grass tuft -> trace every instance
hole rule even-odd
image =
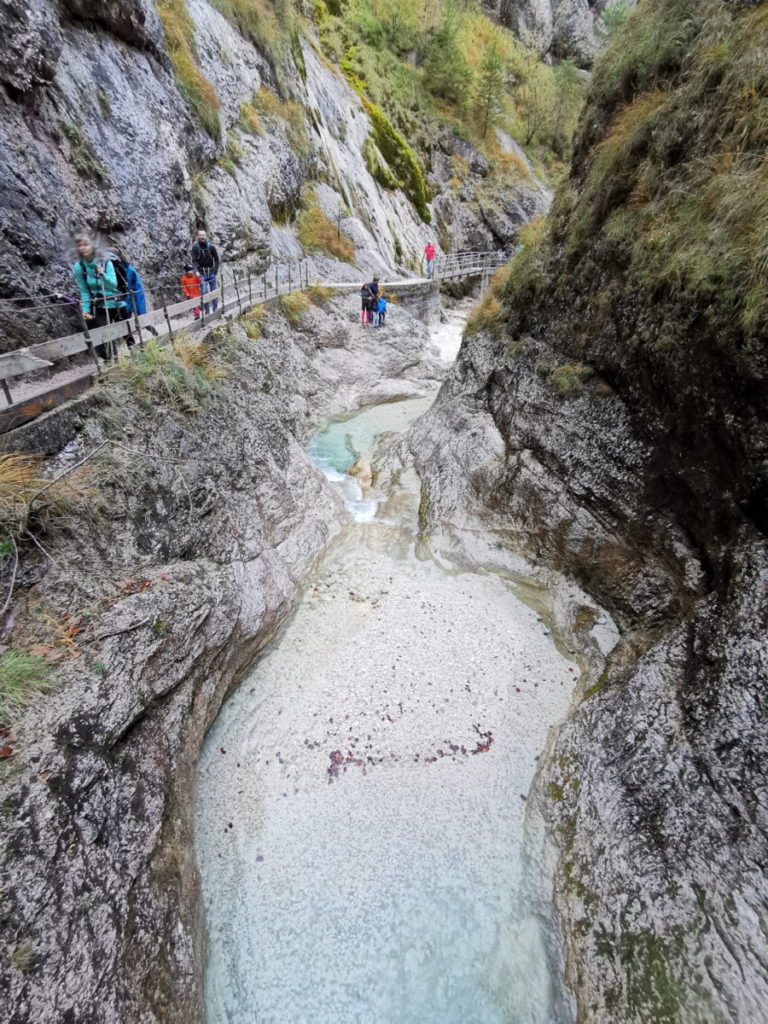
[[[8,650],[0,656],[0,722],[6,725],[21,711],[31,704],[37,694],[49,691],[51,687],[50,677],[51,667],[42,657],[23,651]]]
[[[293,150],[300,155],[306,155],[310,148],[306,125],[306,111],[302,106],[289,100],[284,100],[263,85],[253,99],[253,105],[262,116],[271,118],[283,126],[288,140]]]
[[[141,352],[132,354],[109,373],[111,378],[127,385],[140,400],[153,405],[159,402],[185,413],[194,413],[199,411],[210,392],[211,384],[223,375],[223,369],[212,359],[208,346],[204,343],[178,342],[175,353],[170,346],[162,347],[152,338]]]
[[[107,180],[108,176],[106,169],[97,156],[91,144],[78,125],[71,121],[61,121],[60,127],[69,144],[69,159],[76,171],[81,177],[103,183]]]
[[[319,251],[335,257],[346,263],[354,263],[355,255],[355,248],[351,239],[347,236],[323,213],[314,194],[310,194],[306,201],[305,207],[297,219],[297,236],[305,251]]]
[[[240,318],[240,322],[250,340],[259,340],[263,335],[262,325],[267,313],[266,308],[263,304],[259,304],[251,309]]]
[[[281,310],[291,325],[296,326],[300,323],[305,313],[310,309],[311,303],[309,297],[303,292],[295,291],[280,296],[278,301]]]
[[[481,331],[498,332],[502,323],[503,306],[501,300],[510,272],[510,263],[498,268],[490,279],[489,286],[479,303],[472,311],[468,317],[464,332],[464,336],[470,336]]]
[[[305,290],[310,299],[313,304],[321,305],[329,300],[338,294],[338,290],[331,286],[314,284],[308,286]]]
[[[556,390],[561,398],[574,398],[582,393],[584,380],[590,376],[592,371],[582,364],[566,364],[558,367],[552,372],[551,379]]]

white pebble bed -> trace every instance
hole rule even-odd
[[[334,546],[309,584],[299,612],[226,704],[208,737],[200,765],[196,833],[209,936],[206,1000],[208,1024],[466,1024],[509,1021],[519,1024],[551,1024],[558,1019],[541,926],[528,908],[522,861],[526,799],[549,728],[566,715],[578,669],[559,654],[545,627],[499,578],[488,574],[450,573],[414,556],[410,540],[395,527],[373,523],[350,527]]]

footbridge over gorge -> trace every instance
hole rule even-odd
[[[168,302],[179,290],[178,276],[144,281],[146,291],[156,300],[154,310],[96,328],[89,328],[77,301],[59,296],[33,296],[20,299],[0,299],[1,310],[18,318],[33,315],[43,308],[48,314],[55,305],[65,306],[70,320],[82,326],[77,332],[0,354],[0,382],[6,405],[0,409],[0,434],[5,434],[88,390],[103,371],[96,349],[115,352],[129,343],[142,347],[152,336],[159,345],[173,344],[182,333],[201,333],[222,320],[240,316],[258,304],[268,303],[289,292],[320,286],[354,294],[361,288],[361,278],[354,282],[320,279],[311,272],[308,260],[296,263],[276,264],[261,273],[229,264],[224,266],[218,276],[216,289],[199,298]],[[467,251],[436,257],[432,277],[393,278],[379,282],[384,292],[417,314],[424,312],[437,297],[441,281],[480,278],[482,291],[494,270],[509,258],[505,252]]]

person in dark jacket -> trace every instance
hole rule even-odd
[[[125,305],[125,317],[141,316],[147,312],[147,302],[143,284],[139,274],[122,249],[116,249],[116,257],[113,262],[120,292]],[[144,324],[145,329],[152,335],[156,337],[158,332],[152,324]],[[130,348],[134,343],[134,338],[129,328],[127,343]]]
[[[372,297],[372,293],[370,288],[370,284],[366,283],[361,286],[361,325],[367,326],[369,322]]]
[[[197,239],[192,248],[192,263],[201,277],[203,295],[217,288],[217,276],[220,264],[219,256],[216,247],[207,240],[207,232],[201,228],[197,233]],[[218,305],[218,299],[213,299],[213,311],[216,312]],[[205,302],[204,309],[207,315],[209,311],[209,305]]]
[[[119,248],[116,253],[116,258],[113,262],[120,292],[131,315],[141,315],[147,312],[146,298],[142,282],[139,273],[126,257],[125,252]]]
[[[75,237],[75,244],[79,259],[73,264],[73,272],[80,294],[80,302],[83,317],[89,328],[97,328],[124,318],[126,309],[119,295],[119,287],[113,262],[98,254],[90,236],[83,234]],[[109,343],[109,352],[105,344],[95,345],[95,352],[106,361],[114,354],[114,343]]]

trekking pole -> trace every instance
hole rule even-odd
[[[173,330],[171,325],[171,321],[168,313],[167,304],[165,296],[165,290],[163,290],[163,300],[162,304],[171,344],[172,349],[175,351],[175,339]]]
[[[97,269],[97,274],[100,278],[102,297],[106,316],[107,326],[111,325],[110,311],[107,305],[107,301],[104,280],[104,275],[103,271],[99,276]],[[116,347],[111,337],[105,345],[104,349],[106,358],[105,362],[112,358],[116,358]]]
[[[83,323],[86,346],[94,361],[98,376],[101,377],[102,373],[101,367],[98,360],[85,316],[81,305],[80,307],[80,312]]]
[[[132,301],[134,317],[134,324],[138,337],[139,347],[143,350],[144,346],[142,330],[136,303],[134,296],[132,292]]]

